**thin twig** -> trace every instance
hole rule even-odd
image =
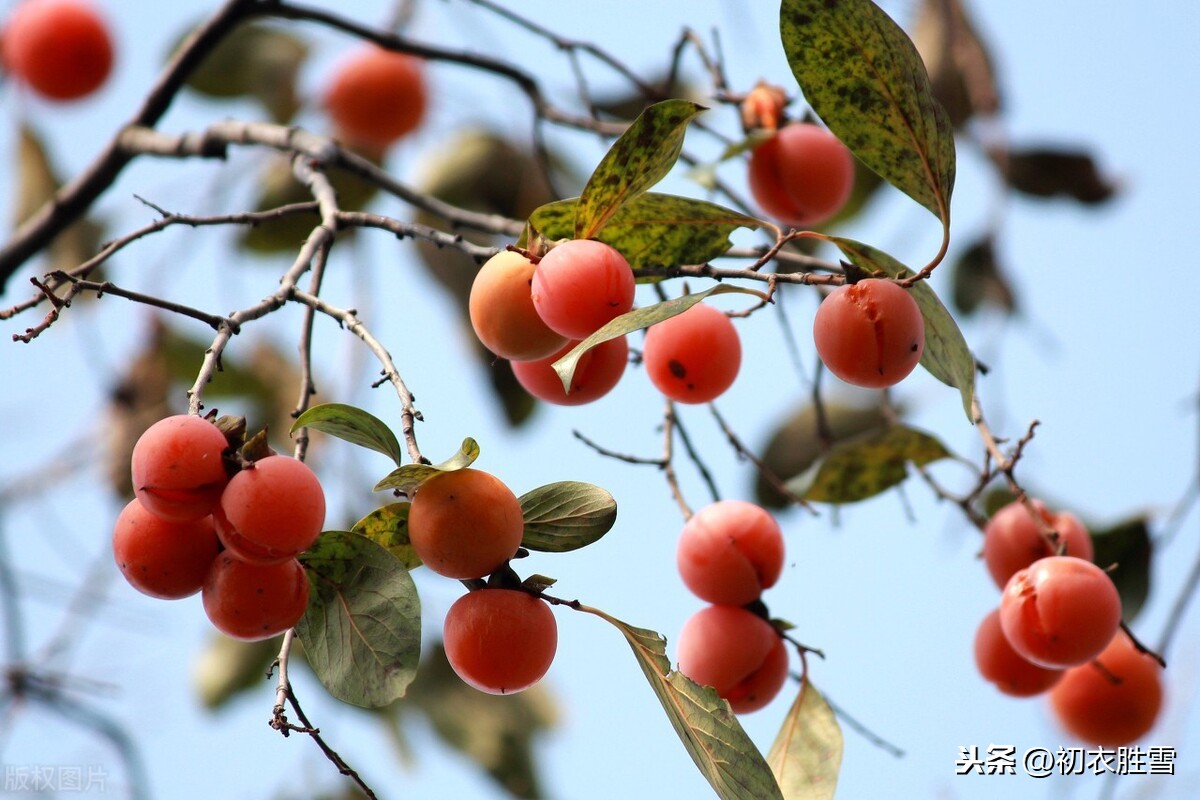
[[[401,401],[401,429],[412,463],[425,464],[431,463],[421,453],[415,437],[415,423],[423,419],[422,415],[415,407],[414,398],[398,371],[390,354],[384,346],[358,318],[355,310],[338,308],[330,305],[320,298],[299,290],[291,292],[292,299],[336,320],[365,343],[382,365],[383,382],[391,383]]]
[[[663,431],[664,440],[662,462],[662,469],[670,491],[680,509],[685,521],[689,520],[694,513],[683,495],[673,463],[674,451],[674,434],[676,419],[671,401],[666,399],[665,404]]]
[[[0,294],[13,273],[27,260],[86,212],[100,195],[111,186],[123,169],[137,155],[121,146],[119,133],[109,141],[87,169],[57,191],[52,198],[23,222],[0,251]],[[139,108],[125,126],[154,127],[165,113],[191,73],[241,20],[258,4],[258,0],[229,0],[206,22],[193,31],[176,51]]]
[[[670,419],[675,430],[677,430],[689,458],[696,467],[709,492],[713,502],[719,501],[721,497],[713,476],[694,445],[686,429],[681,423],[675,411],[675,407],[673,403],[668,402],[667,415]]]
[[[710,403],[709,408],[718,425],[740,458],[748,460],[753,464],[760,475],[778,492],[789,500],[816,515],[816,510],[803,498],[791,491],[783,480],[765,465],[762,460],[743,444],[721,414],[714,403]]]
[[[300,705],[290,685],[285,695],[295,712],[303,727],[292,726],[280,731],[285,735],[290,731],[302,732],[309,736],[318,746],[329,761],[337,767],[339,773],[351,779],[366,796],[372,800],[378,800],[376,793],[352,767],[334,750],[327,744],[320,734],[320,730],[312,726]]]

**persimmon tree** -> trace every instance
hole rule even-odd
[[[387,25],[359,20],[327,3],[227,0],[168,46],[171,54],[123,125],[101,134],[93,161],[76,175],[56,175],[48,147],[30,123],[21,128],[19,223],[0,247],[1,319],[14,321],[11,347],[36,348],[93,322],[89,307],[119,305],[152,314],[149,328],[120,315],[130,329],[103,435],[111,489],[127,509],[105,522],[119,571],[135,589],[160,600],[197,594],[215,627],[242,643],[217,638],[205,657],[236,665],[207,687],[214,706],[244,693],[284,738],[313,738],[326,760],[365,796],[389,796],[304,709],[292,677],[308,669],[332,699],[384,715],[414,708],[514,796],[541,797],[532,745],[542,678],[562,654],[561,629],[600,622],[592,648],[626,648],[652,691],[614,703],[657,703],[698,770],[719,798],[831,798],[838,783],[845,728],[894,750],[873,728],[887,713],[841,711],[817,686],[838,640],[811,641],[804,609],[774,587],[787,563],[805,558],[797,536],[887,492],[924,493],[953,508],[962,528],[979,532],[981,593],[1004,589],[998,620],[961,637],[985,678],[1015,696],[1053,692],[1068,733],[1126,746],[1151,730],[1172,677],[1164,658],[1195,580],[1178,587],[1175,620],[1156,642],[1135,626],[1150,578],[1150,518],[1089,532],[1068,509],[1050,513],[1022,459],[1038,444],[1039,422],[992,424],[983,364],[961,325],[987,305],[1011,313],[1014,293],[993,252],[1004,227],[960,235],[951,212],[956,195],[989,189],[957,184],[960,143],[980,145],[1000,194],[1067,195],[1084,204],[1103,203],[1115,190],[1080,153],[1026,150],[981,138],[972,123],[996,121],[1001,111],[987,54],[960,0],[921,3],[918,41],[872,0],[783,0],[768,46],[783,54],[791,74],[733,86],[720,40],[685,29],[661,40],[666,76],[640,75],[596,41],[573,41],[492,0],[463,0],[463,12],[552,44],[571,68],[567,88],[546,63],[513,61],[408,31],[420,3],[402,3]],[[537,427],[536,406],[608,403],[622,382],[644,381],[661,395],[654,409],[609,407],[614,426],[650,432],[633,453],[577,430],[544,455],[554,479],[528,488],[522,465],[408,375],[416,357],[484,375],[488,391],[473,399],[519,430]],[[583,564],[618,531],[637,531],[639,510],[651,502],[679,509],[678,529],[637,533],[680,540],[674,578],[707,602],[676,632],[657,619],[654,593],[605,573],[586,586],[555,579],[559,553]],[[95,209],[128,170],[150,161],[160,173],[214,161],[229,183],[250,164],[255,194],[220,212],[188,194],[160,199],[148,188],[126,202],[154,218],[137,228],[106,230]],[[189,249],[220,236],[223,256],[248,262],[217,304],[132,275],[123,265],[171,229]],[[445,68],[518,90],[526,137],[465,132],[474,112],[445,103],[429,81]],[[752,369],[799,374],[811,390],[760,447],[738,433],[754,410],[723,407],[723,395]],[[387,236],[434,280],[383,302],[354,287],[362,239]],[[937,232],[933,247],[909,263],[858,225],[878,202],[899,202]],[[434,124],[454,136],[454,160],[413,183],[394,168],[396,148]],[[434,304],[457,316],[476,363],[461,365],[448,342],[386,325]],[[892,390],[920,374],[956,408],[931,431],[906,421],[912,410]],[[340,35],[345,55],[311,97],[298,80],[313,29]],[[11,104],[40,90],[31,70],[38,53],[13,25],[5,39]],[[579,477],[592,462],[655,476],[630,498]],[[10,696],[62,703],[45,676],[13,654]],[[180,131],[163,124],[171,105],[199,95],[213,102],[202,126]],[[334,338],[361,364],[349,386],[326,379]],[[776,738],[757,742],[741,720],[779,707]],[[718,485],[708,466],[738,460],[754,489]],[[784,324],[773,340],[739,338],[740,328],[772,314]],[[291,332],[298,356],[255,343],[271,324]],[[447,591],[457,597],[433,631],[421,599]],[[639,593],[636,616],[603,610],[605,592]],[[71,89],[27,110],[30,120],[51,127],[53,103],[81,94]],[[599,75],[622,84],[620,102],[601,103],[592,88]],[[1091,687],[1120,708],[1123,721],[1088,711]],[[1138,691],[1115,692],[1123,677],[1104,662],[1132,664]],[[1060,635],[1083,628],[1088,640],[1059,659]],[[507,704],[487,726],[475,720],[497,693]],[[13,16],[39,7],[79,9],[81,4],[25,0]],[[956,453],[946,441],[963,428],[974,432],[969,449]],[[876,390],[849,406],[840,382]],[[453,696],[459,719],[438,709]]]

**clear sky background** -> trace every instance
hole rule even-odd
[[[994,429],[1015,439],[1034,418],[1042,422],[1018,473],[1025,482],[1099,526],[1142,512],[1154,515],[1154,535],[1197,477],[1200,367],[1200,274],[1192,264],[1197,211],[1194,82],[1200,75],[1195,4],[1180,1],[1102,8],[1091,2],[1014,0],[970,6],[998,64],[1006,132],[1014,144],[1081,145],[1121,184],[1121,196],[1099,209],[1015,198],[1005,205],[999,255],[1018,288],[1019,319],[985,315],[963,326],[970,345],[992,370],[978,388]],[[1051,798],[1190,798],[1200,781],[1200,717],[1195,710],[1199,619],[1191,609],[1169,655],[1167,710],[1144,744],[1178,748],[1176,777],[1099,779],[954,776],[960,746],[1056,747],[1070,744],[1040,701],[1004,698],[977,676],[970,651],[975,628],[999,597],[976,555],[981,539],[961,515],[913,480],[903,490],[836,512],[783,514],[789,566],[766,602],[827,659],[810,661],[811,678],[837,704],[907,754],[896,759],[849,729],[838,797]],[[63,676],[72,694],[130,730],[156,796],[296,797],[342,786],[342,779],[305,737],[283,738],[267,727],[275,694],[268,682],[216,714],[204,713],[191,692],[191,666],[211,631],[197,600],[153,602],[123,585],[105,554],[118,502],[105,492],[98,464],[1,510],[6,553],[21,583],[27,652],[33,654],[66,625],[69,648],[41,665]],[[356,307],[394,354],[427,419],[418,430],[423,450],[437,460],[469,434],[482,444],[479,466],[503,477],[518,494],[550,481],[575,478],[606,486],[621,505],[617,525],[600,544],[572,555],[532,557],[521,569],[559,578],[556,591],[672,637],[699,605],[674,575],[674,544],[682,519],[657,471],[600,458],[570,436],[574,429],[619,452],[658,456],[661,402],[641,371],[633,368],[613,394],[588,408],[540,410],[534,425],[510,432],[492,405],[452,307],[416,264],[410,244],[368,232],[353,247],[337,248],[326,292],[332,303]],[[558,800],[710,796],[618,633],[594,618],[559,610],[560,650],[546,683],[561,702],[561,720],[539,751],[547,793]],[[9,485],[66,448],[99,448],[105,394],[148,318],[144,310],[113,297],[80,306],[31,346],[7,343],[34,315],[0,325],[0,484]],[[731,84],[744,90],[760,77],[793,87],[776,33],[776,3],[538,2],[519,9],[564,36],[592,40],[643,73],[656,71],[684,25],[704,35],[718,26]],[[82,169],[136,106],[177,35],[216,3],[103,3],[118,36],[119,63],[112,81],[94,100],[55,108],[3,87],[0,168],[12,184],[16,124],[23,116],[41,131],[66,175]],[[302,670],[294,682],[311,720],[384,798],[497,797],[487,780],[418,725],[409,728],[414,763],[402,767],[380,724],[364,713],[323,699],[320,686]],[[248,305],[272,290],[282,263],[237,255],[226,232],[179,230],[150,238],[114,260],[110,278],[219,312]],[[151,219],[133,193],[180,212],[232,211],[251,185],[255,153],[239,151],[228,165],[142,161],[98,204],[114,235]],[[744,441],[755,447],[810,388],[790,365],[775,312],[740,322],[746,354],[742,378],[717,404]],[[520,136],[528,130],[529,107],[502,83],[456,67],[435,66],[430,124],[394,150],[387,167],[409,179],[454,127],[484,121]],[[414,28],[421,37],[532,65],[558,103],[574,102],[570,65],[552,49],[460,0],[422,4]],[[0,715],[0,763],[7,766],[103,766],[109,792],[121,797],[128,780],[109,746],[43,707],[28,703]],[[397,421],[399,403],[385,390],[367,391],[374,370],[353,338],[322,322],[316,371],[331,393]],[[897,196],[887,198],[845,232],[914,264],[937,250],[939,226],[923,209]],[[895,393],[920,426],[975,464],[981,447],[953,392],[920,370]],[[1195,506],[1158,550],[1151,598],[1134,630],[1155,643],[1200,547]],[[388,468],[383,458],[334,443],[319,453],[337,514],[370,507],[369,485]],[[961,246],[984,228],[998,190],[976,151],[960,148],[953,239]],[[751,480],[703,409],[684,409],[683,416],[725,497],[749,497]],[[313,94],[350,41],[308,25],[299,30],[314,46],[301,86]],[[178,132],[258,110],[181,98],[161,127]],[[427,628],[435,631],[460,586],[418,574]],[[264,335],[292,349],[300,316],[288,312],[255,326],[231,345],[234,355]],[[760,748],[768,748],[792,698],[784,697],[742,721]],[[784,305],[811,367],[806,333],[817,296],[796,289]],[[604,150],[592,137],[554,134],[585,175]],[[387,18],[388,4],[343,0],[335,10],[368,24]],[[708,499],[693,469],[680,462],[684,492],[695,507]],[[950,462],[934,471],[950,484],[968,485],[968,471]],[[8,286],[4,307],[25,297],[29,267]],[[916,2],[890,2],[884,8],[908,22]],[[76,617],[66,610],[77,586],[91,581]],[[381,198],[374,210],[407,218],[400,202]],[[325,121],[314,107],[297,120],[321,131]],[[734,131],[733,112],[712,112],[712,124]],[[593,63],[597,87],[618,85]],[[675,176],[672,191],[701,192]],[[721,173],[741,187],[734,164]]]

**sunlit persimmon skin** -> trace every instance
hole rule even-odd
[[[4,32],[4,64],[12,73],[42,96],[55,101],[77,100],[91,94],[103,85],[111,71],[114,59],[113,42],[106,22],[92,4],[75,0],[25,0],[14,9]]]
[[[230,480],[213,512],[218,534],[226,549],[242,560],[264,563],[278,563],[292,558],[310,547],[321,531],[325,516],[325,498],[319,479],[305,463],[287,456],[273,455],[257,461],[240,471]]]
[[[1100,653],[1116,633],[1121,620],[1121,601],[1113,582],[1105,572],[1090,562],[1071,556],[1051,556],[1040,560],[1013,575],[1005,586],[1000,603],[1000,620],[1005,637],[1018,654],[1037,665],[1052,669],[1071,667],[1086,663]]]
[[[793,123],[783,126],[776,134],[753,150],[750,154],[748,180],[752,195],[768,216],[797,229],[809,228],[830,219],[845,205],[853,189],[855,174],[854,160],[848,149],[827,129],[808,123]]]
[[[427,99],[422,62],[415,57],[383,49],[374,45],[368,45],[348,56],[337,68],[325,93],[325,105],[339,136],[352,144],[360,144],[377,149],[383,149],[417,128],[425,116]]]
[[[643,345],[643,363],[652,382],[665,396],[678,402],[693,404],[710,402],[725,392],[735,381],[741,365],[741,348],[739,336],[733,322],[722,311],[703,303],[698,303],[682,313],[651,326],[646,333]]]
[[[838,287],[823,300],[814,317],[813,335],[817,352],[825,366],[836,376],[847,383],[866,388],[885,388],[897,384],[913,371],[922,356],[925,342],[924,324],[920,309],[910,293],[893,282],[880,279],[867,279]]]
[[[167,519],[182,520],[200,519],[210,514],[228,481],[223,455],[228,446],[226,438],[214,424],[197,416],[175,415],[155,422],[140,436],[132,451],[131,464],[132,484],[137,497],[148,511]]]
[[[526,592],[514,589],[484,588],[460,597],[449,609],[444,624],[444,646],[448,661],[462,680],[478,690],[492,694],[509,694],[525,690],[540,681],[552,664],[557,649],[557,624],[548,603]]]
[[[635,280],[629,264],[619,251],[599,241],[580,239],[559,243],[540,259],[534,274],[531,293],[535,309],[547,326],[556,332],[571,339],[584,339],[608,322],[632,308],[635,291]]]
[[[727,700],[735,713],[748,713],[765,707],[779,692],[786,681],[788,673],[788,655],[782,639],[766,620],[740,607],[716,605],[710,605],[696,613],[686,621],[677,638],[676,653],[679,671],[698,684],[713,687],[721,697]]]
[[[517,252],[503,251],[490,258],[480,269],[473,282],[469,297],[469,317],[477,337],[494,355],[514,361],[533,361],[545,358],[559,351],[567,343],[567,338],[548,328],[535,311],[531,295],[531,288],[535,266],[529,259]]]
[[[988,521],[984,530],[983,558],[990,574],[998,587],[1003,588],[1012,574],[1042,558],[1057,554],[1023,503],[1015,501],[998,510]],[[1066,547],[1064,554],[1078,557],[1090,561],[1093,557],[1093,543],[1087,530],[1078,517],[1068,512],[1053,513],[1040,501],[1034,499],[1033,503],[1048,528],[1058,533]]]
[[[559,350],[546,358],[535,361],[510,362],[514,375],[522,387],[536,398],[553,404],[572,406],[590,403],[606,395],[619,383],[628,363],[628,345],[625,337],[621,336],[601,343],[581,356],[574,371],[569,392],[564,389],[560,378],[552,365],[579,344],[579,340],[570,340]]]
[[[765,509],[752,503],[739,500],[722,500],[698,510],[685,524],[677,544],[677,566],[684,584],[698,597],[711,603],[735,606],[741,606],[760,598],[763,590],[774,585],[780,576],[784,561],[784,541],[779,525]]]
[[[118,516],[114,525],[113,544],[114,559],[123,576],[132,587],[149,596],[162,599],[178,599],[190,596],[200,591],[212,563],[221,550],[211,517],[185,521],[165,520],[147,511],[138,500],[131,500]]]
[[[416,554],[429,569],[444,576],[459,579],[481,578],[495,571],[515,555],[523,536],[524,526],[522,511],[518,499],[502,481],[487,472],[470,468],[438,473],[420,485],[410,506],[408,522],[410,542]]]
[[[1099,669],[1090,663],[1067,670],[1063,678],[1049,694],[1050,705],[1058,721],[1070,734],[1091,745],[1119,748],[1131,744],[1146,735],[1154,725],[1161,710],[1163,698],[1162,668],[1151,656],[1139,652],[1124,633],[1119,633],[1096,659],[1103,669]]]
[[[256,564],[243,561],[226,552],[219,555],[213,562],[202,589],[202,603],[210,622],[220,631],[233,638],[250,641],[269,638],[292,628],[303,615],[309,596],[309,585],[304,569],[295,558],[272,564]]]
[[[974,642],[974,654],[977,667],[982,677],[996,686],[999,691],[1012,697],[1029,697],[1043,693],[1056,684],[1063,675],[1063,671],[1044,668],[1030,662],[1014,651],[1003,634],[999,617],[999,610],[995,609],[986,616],[977,630]]]

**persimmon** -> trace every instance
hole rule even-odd
[[[353,145],[360,144],[376,150],[385,148],[417,128],[425,117],[427,100],[422,61],[410,55],[387,50],[375,45],[367,45],[348,56],[336,69],[325,94],[324,103],[338,135]]]
[[[102,86],[111,72],[114,60],[114,48],[108,25],[93,4],[76,0],[25,0],[14,8],[4,31],[4,61],[11,73],[39,94],[54,101],[76,100],[90,95]]]
[[[114,558],[121,573],[131,586],[146,595],[162,599],[178,599],[190,596],[200,591],[213,561],[221,550],[211,517],[182,521],[166,520],[146,510],[140,501],[135,498],[126,505],[115,521],[112,542]]]
[[[444,576],[459,579],[481,578],[493,572],[515,555],[523,537],[524,527],[523,515],[518,499],[504,483],[489,473],[477,469],[465,468],[439,473],[421,483],[411,503],[408,521],[410,542],[416,554],[429,569]]]
[[[266,639],[288,630],[300,620],[307,605],[310,588],[304,569],[295,558],[273,564],[258,564],[243,561],[226,552],[219,555],[212,563],[201,592],[204,609],[210,621],[218,630],[233,638],[244,640]]]
[[[1017,500],[998,509],[987,522],[984,529],[983,558],[990,574],[998,587],[1003,588],[1012,574],[1042,558],[1058,554],[1026,506]],[[1039,500],[1031,501],[1045,526],[1058,534],[1066,550],[1063,554],[1091,560],[1094,552],[1091,537],[1079,518],[1070,512],[1052,512]]]
[[[703,303],[698,303],[682,313],[651,326],[646,332],[643,347],[643,360],[647,373],[655,387],[667,397],[678,402],[693,404],[710,402],[722,394],[734,383],[741,366],[741,346],[737,331],[729,317],[719,310]]]
[[[1039,560],[1014,574],[1005,586],[1000,603],[1000,620],[1005,637],[1018,654],[1037,665],[1049,668],[1062,668],[1081,665],[1096,657],[1112,639],[1119,627],[1122,607],[1120,597],[1110,577],[1096,565],[1073,556],[1052,556]]]
[[[557,624],[548,603],[524,591],[515,589],[485,588],[469,592],[457,600],[448,611],[443,627],[445,652],[451,666],[461,679],[478,690],[492,694],[509,694],[525,690],[540,681],[552,664],[557,648]]]
[[[469,318],[477,337],[493,353],[502,358],[514,361],[534,361],[556,354],[567,342],[567,338],[548,328],[535,310],[531,294],[532,281],[536,267],[525,255],[512,251],[502,251],[485,262],[476,275],[469,294]]]
[[[768,215],[794,228],[809,228],[829,219],[845,205],[853,189],[855,174],[854,159],[850,152],[836,136],[825,128],[809,123],[792,123],[782,127],[770,138],[755,148],[750,154],[748,178],[752,196]]]
[[[584,339],[608,322],[632,308],[635,291],[635,281],[631,268],[624,256],[614,248],[596,240],[578,239],[559,243],[541,258],[535,271],[531,288],[532,300],[537,313],[549,328],[571,339]]]
[[[771,514],[758,505],[740,500],[724,500],[707,505],[695,513],[684,526],[677,544],[677,567],[684,584],[697,596],[711,603],[740,606],[759,599],[763,590],[774,585],[780,576],[784,561],[784,543],[781,529]]]
[[[579,344],[579,340],[570,340],[558,351],[545,358],[534,361],[513,361],[510,366],[519,384],[534,397],[558,405],[581,405],[594,401],[607,394],[619,383],[628,363],[628,346],[626,337],[622,336],[601,343],[589,350],[580,357],[573,372],[569,391],[564,389],[561,379],[552,365]]]
[[[733,606],[711,605],[700,610],[686,621],[678,636],[676,650],[679,671],[697,683],[713,687],[721,697],[727,700],[735,713],[748,713],[765,707],[782,689],[788,674],[788,654],[782,639],[768,621],[745,609]]]
[[[995,609],[984,618],[977,630],[974,642],[974,655],[977,667],[982,677],[995,685],[1000,692],[1013,697],[1028,697],[1043,693],[1055,685],[1063,675],[1063,670],[1045,668],[1030,662],[1015,651],[1005,637],[1001,627],[999,609]]]
[[[307,465],[297,459],[282,455],[272,455],[254,462],[236,474],[224,489],[213,513],[217,531],[224,546],[241,560],[265,563],[276,563],[288,560],[310,547],[321,531],[325,515],[325,498],[319,479]]]
[[[822,300],[814,317],[813,334],[817,353],[827,368],[845,383],[867,388],[886,388],[899,382],[916,367],[924,351],[924,324],[920,309],[910,293],[892,281],[880,279],[866,279],[838,287]]]
[[[137,497],[148,511],[166,519],[183,520],[199,519],[211,514],[229,478],[224,461],[224,453],[228,446],[226,438],[214,424],[197,416],[174,415],[155,422],[139,437],[132,451],[131,464],[132,484]]]
[[[1162,668],[1153,657],[1138,650],[1124,633],[1118,633],[1094,662],[1069,669],[1049,695],[1050,706],[1059,722],[1068,732],[1091,745],[1110,747],[1126,746],[1143,737],[1154,725],[1161,710],[1163,698]]]

